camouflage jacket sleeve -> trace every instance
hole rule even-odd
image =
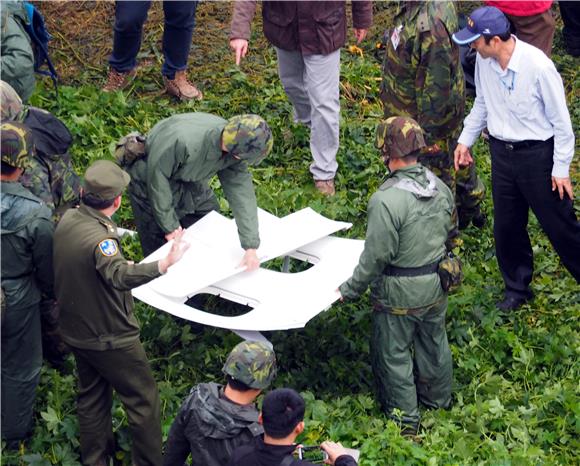
[[[415,79],[417,106],[417,121],[427,134],[438,134],[441,127],[447,123],[446,119],[455,117],[455,113],[450,110],[450,101],[458,90],[454,88],[457,80],[452,76],[450,64],[453,60],[453,54],[457,53],[441,20],[435,20],[430,31],[419,33],[428,36],[420,41],[419,61]]]
[[[16,91],[21,98],[23,102],[27,102],[34,90],[35,83],[34,70],[34,57],[29,38],[18,18],[11,15],[6,15],[3,19],[1,41],[1,79],[9,83]]]
[[[156,221],[159,226],[165,233],[169,233],[177,229],[180,225],[178,216],[176,212],[170,180],[173,174],[176,157],[175,154],[165,153],[158,158],[156,163],[149,163],[147,169],[147,185],[149,201]]]
[[[134,264],[126,260],[121,251],[117,239],[109,238],[104,240],[95,248],[94,255],[95,265],[96,269],[104,281],[114,288],[120,291],[127,291],[144,284],[161,275],[158,269],[158,261],[141,264]],[[105,242],[109,242],[109,248],[107,254],[103,253],[100,245]]]
[[[230,39],[242,39],[249,40],[251,33],[251,23],[254,17],[257,3],[255,0],[238,0],[234,1],[231,25]]]
[[[260,242],[259,235],[257,211],[257,203],[251,174],[245,162],[240,162],[232,165],[218,172],[218,177],[230,206],[237,225],[241,245],[243,249],[258,249]]]
[[[372,196],[369,202],[368,213],[368,224],[364,248],[358,263],[351,278],[340,286],[340,292],[344,298],[355,298],[362,294],[373,281],[382,274],[383,270],[394,258],[399,248],[399,239],[398,228],[400,228],[400,221],[398,217],[386,203],[380,191]]]

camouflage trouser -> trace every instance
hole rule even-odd
[[[452,369],[452,359],[445,329],[445,318],[447,307],[447,296],[440,301],[426,308],[410,310],[405,314],[398,309],[398,313],[394,314],[388,310],[373,311],[373,331],[371,341],[371,363],[380,404],[389,417],[414,430],[418,430],[420,418],[418,401],[430,408],[449,408],[451,401]],[[400,410],[401,415],[394,414],[395,409]]]
[[[456,145],[456,138],[450,138],[435,141],[441,150],[432,154],[426,154],[419,157],[419,162],[435,173],[454,193],[457,210],[454,215],[456,216],[456,224],[461,228],[468,226],[471,220],[475,217],[480,214],[480,205],[485,195],[485,187],[477,175],[476,168],[473,164],[460,170],[455,172],[453,160],[453,152]],[[453,238],[458,236],[457,228],[449,237],[453,244]]]

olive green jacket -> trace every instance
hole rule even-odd
[[[241,244],[244,249],[257,248],[259,244],[259,238],[256,199],[251,174],[246,163],[223,154],[221,148],[221,134],[227,121],[217,116],[204,113],[189,113],[170,117],[156,124],[148,135],[146,144],[147,160],[147,170],[146,177],[148,196],[157,223],[166,232],[171,232],[180,226],[179,219],[187,214],[195,212],[197,202],[196,193],[200,192],[196,185],[200,183],[206,185],[210,178],[217,174],[236,221]],[[137,177],[143,176],[137,172]]]
[[[340,291],[344,298],[355,298],[364,292],[371,285],[371,297],[377,307],[389,310],[398,309],[415,309],[430,305],[445,297],[437,273],[413,277],[396,277],[383,275],[383,271],[387,265],[405,268],[420,267],[434,262],[443,257],[445,253],[445,243],[448,233],[453,226],[451,216],[454,206],[453,194],[445,184],[422,165],[419,164],[397,170],[390,174],[379,190],[372,195],[368,207],[368,223],[364,249],[351,278],[340,286]]]
[[[51,218],[51,213],[44,203],[17,182],[1,182],[0,193],[1,249],[1,285],[5,293],[7,307],[12,309],[29,307],[39,303],[43,298],[54,299],[52,260],[52,246],[54,227]]]
[[[22,2],[10,1],[2,1],[1,24],[1,79],[11,85],[19,95],[23,102],[27,102],[34,90],[35,85],[34,62],[34,55],[29,36],[23,26],[30,22]]]
[[[71,209],[65,212],[56,230],[54,240],[54,256],[55,284],[57,299],[61,308],[61,322],[63,337],[68,344],[81,349],[102,350],[122,348],[130,345],[139,338],[139,326],[133,313],[133,300],[130,290],[159,276],[158,263],[132,264],[124,258],[120,249],[116,226],[112,220],[97,210],[82,204],[79,208]]]

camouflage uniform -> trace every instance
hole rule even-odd
[[[21,183],[40,199],[52,210],[56,224],[66,209],[78,205],[80,193],[80,181],[72,166],[71,156],[68,151],[72,143],[72,136],[67,127],[57,118],[49,112],[38,108],[23,105],[17,93],[8,83],[1,81],[0,86],[2,105],[2,121],[19,121],[25,124],[31,131],[36,151],[29,167],[20,179]]]
[[[3,316],[1,338],[1,422],[2,438],[8,441],[8,446],[12,447],[14,442],[25,439],[32,432],[33,418],[33,408],[36,387],[39,381],[42,357],[40,313],[44,303],[54,303],[52,257],[53,226],[49,209],[18,182],[2,181],[0,190],[1,256],[1,285],[6,307]],[[1,128],[2,162],[17,168],[28,168],[33,146],[31,135],[25,127],[18,123],[4,123]]]
[[[241,115],[228,120],[205,113],[189,113],[170,117],[156,124],[139,147],[137,136],[131,138],[125,137],[119,143],[116,153],[117,161],[131,174],[132,181],[128,190],[144,254],[149,254],[164,244],[164,236],[180,227],[188,227],[213,210],[219,210],[219,204],[209,185],[210,178],[217,174],[230,206],[238,228],[242,249],[256,249],[259,245],[257,206],[249,165],[257,164],[270,152],[273,143],[271,131],[263,119],[255,115]],[[227,153],[222,152],[222,141],[227,149]]]
[[[264,432],[258,421],[258,411],[254,405],[239,405],[229,400],[224,394],[224,386],[214,383],[203,383],[194,387],[184,402],[170,430],[164,460],[164,466],[182,465],[191,452],[193,466],[220,466],[226,464],[234,449],[241,445],[247,444]],[[276,375],[276,362],[273,350],[263,343],[246,341],[238,344],[230,354],[223,368],[224,373],[252,388],[261,390],[268,387]]]
[[[49,112],[34,107],[24,106],[15,90],[6,82],[0,80],[1,108],[2,121],[18,121],[24,123],[30,131],[35,147],[35,152],[26,171],[20,178],[20,183],[46,204],[51,211],[53,219],[57,224],[65,210],[79,204],[80,187],[79,178],[73,169],[70,156],[67,152],[72,142],[72,136],[64,124]],[[62,339],[58,322],[59,308],[51,302],[45,302],[41,314],[43,346],[43,354],[46,360],[56,367],[62,366],[68,350]]]
[[[452,42],[450,32],[457,30],[457,16],[453,2],[436,1],[418,2],[402,1],[398,12],[394,19],[395,28],[385,33],[386,52],[383,67],[383,78],[381,90],[385,118],[395,115],[407,116],[415,119],[426,133],[427,146],[437,145],[438,150],[432,150],[418,159],[445,182],[455,195],[461,224],[469,223],[469,219],[479,213],[479,205],[485,194],[484,186],[477,177],[473,165],[454,174],[453,163],[453,153],[459,135],[464,114],[465,87],[458,49]],[[456,230],[451,236],[457,236]]]
[[[446,253],[445,242],[453,224],[451,217],[454,207],[453,194],[443,182],[421,164],[411,164],[390,173],[383,185],[371,197],[368,208],[368,225],[364,249],[351,278],[340,286],[340,292],[345,299],[353,299],[361,295],[370,284],[373,307],[373,333],[371,337],[371,362],[381,404],[387,415],[416,430],[419,424],[418,400],[429,407],[448,407],[451,400],[452,363],[445,328],[445,317],[447,306],[447,295],[443,290],[437,270]],[[421,129],[413,119],[393,116],[380,124],[377,133],[377,145],[382,149],[384,158],[397,158],[414,153],[418,155],[425,145]],[[393,413],[394,408],[402,411],[402,418]]]

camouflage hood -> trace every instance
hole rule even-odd
[[[195,420],[200,433],[204,436],[214,439],[226,439],[234,437],[238,435],[251,424],[250,429],[262,429],[258,422],[258,411],[253,405],[249,406],[241,406],[227,400],[223,395],[223,386],[215,383],[202,383],[193,388],[189,402],[192,416]]]

